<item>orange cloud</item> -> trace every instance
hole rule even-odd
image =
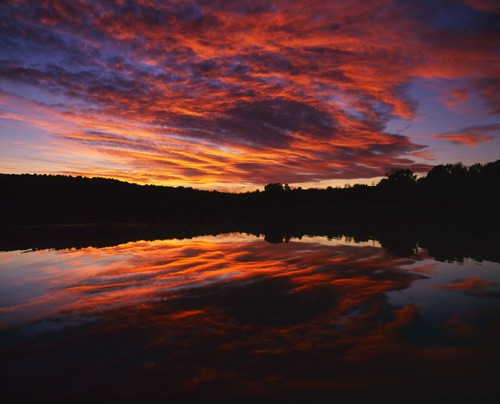
[[[492,10],[483,2],[469,2],[477,14],[468,31],[437,23],[434,13],[448,12],[463,19],[460,7],[444,4],[418,8],[408,3],[392,1],[311,2],[303,1],[210,2],[192,1],[136,2],[132,8],[119,1],[95,4],[60,0],[41,2],[36,7],[24,0],[5,5],[2,26],[6,56],[0,65],[0,78],[25,101],[15,108],[18,116],[25,115],[34,99],[60,118],[54,155],[65,155],[64,143],[99,154],[103,165],[80,167],[68,158],[64,172],[93,174],[94,170],[118,178],[175,185],[183,182],[192,185],[241,183],[256,186],[277,180],[294,184],[335,179],[372,178],[382,176],[395,165],[423,171],[431,167],[413,161],[426,147],[408,137],[388,132],[385,127],[392,118],[416,119],[418,104],[407,91],[415,79],[436,77],[468,80],[468,90],[480,95],[489,109],[496,105],[492,82],[497,78],[498,46],[488,14],[476,10]],[[478,135],[452,140],[473,143],[487,140]],[[74,129],[64,130],[64,123],[72,117]],[[38,129],[43,123],[33,120],[30,125]]]
[[[451,142],[458,145],[463,144],[463,145],[476,146],[480,143],[492,141],[494,139],[494,135],[500,133],[500,125],[496,124],[492,124],[490,125],[485,125],[481,126],[469,127],[457,132],[452,132],[433,135],[432,138],[449,140]]]

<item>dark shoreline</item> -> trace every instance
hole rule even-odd
[[[21,174],[0,174],[0,188],[3,192],[0,202],[0,251],[31,249],[99,247],[111,246],[131,241],[181,238],[237,232],[263,236],[266,241],[277,243],[308,235],[331,237],[347,236],[359,241],[374,239],[399,255],[410,255],[417,247],[430,245],[435,250],[448,252],[436,255],[458,259],[470,256],[481,259],[474,246],[480,243],[494,246],[487,255],[498,261],[500,218],[500,159],[495,162],[467,167],[459,164],[434,167],[425,177],[417,179],[410,170],[397,170],[374,186],[359,185],[343,188],[310,189],[292,188],[278,183],[268,184],[263,191],[234,194],[189,188],[141,185],[100,178]]]
[[[5,225],[0,235],[0,251],[79,248],[92,247],[101,248],[142,240],[148,241],[168,239],[183,239],[228,233],[244,233],[261,237],[271,243],[279,243],[308,236],[323,236],[329,238],[349,237],[356,241],[377,240],[394,255],[411,256],[419,246],[426,249],[439,260],[462,260],[468,257],[478,261],[486,260],[500,262],[500,224],[496,207],[485,207],[481,209],[471,208],[439,209],[414,211],[410,216],[405,209],[393,209],[379,210],[376,215],[371,215],[369,209],[352,211],[350,215],[273,215],[266,215],[237,218],[232,216],[216,217],[182,217],[152,221],[130,221],[108,222],[26,223]]]

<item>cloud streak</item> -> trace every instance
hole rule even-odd
[[[435,135],[431,136],[436,139],[444,139],[449,141],[454,144],[461,145],[476,146],[481,143],[486,142],[492,141],[496,135],[500,134],[500,124],[492,124],[490,125],[476,126],[464,128],[463,130],[454,132],[449,132]]]
[[[136,181],[153,180],[168,183],[180,181],[197,185],[212,183],[250,183],[258,186],[272,181],[299,183],[336,179],[371,178],[384,175],[394,164],[420,171],[430,168],[415,161],[415,156],[425,151],[427,146],[386,129],[391,119],[415,120],[418,104],[407,89],[416,78],[468,79],[467,91],[476,92],[493,112],[499,103],[493,89],[498,78],[496,46],[491,10],[484,1],[453,7],[440,2],[435,7],[421,8],[392,0],[340,2],[274,1],[137,1],[126,6],[121,2],[42,1],[35,3],[20,0],[3,5],[0,10],[1,44],[5,56],[0,60],[0,85],[29,101],[38,101],[67,120],[70,115],[78,128],[70,133],[62,126],[55,134],[60,139],[99,152],[104,162],[113,159],[113,177],[137,172]],[[463,11],[472,11],[469,30],[456,33],[457,25],[436,20],[437,13],[451,12],[460,21]],[[35,91],[20,92],[22,86]],[[475,135],[476,142],[485,140]]]

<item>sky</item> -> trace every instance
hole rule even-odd
[[[466,165],[491,162],[500,159],[500,2],[496,0],[352,0],[348,1],[270,0],[192,0],[154,1],[7,0],[0,3],[0,172],[76,175],[113,178],[130,182],[238,192],[252,191],[274,181],[307,188],[377,182],[393,168],[408,168],[422,176],[435,165],[461,162]]]

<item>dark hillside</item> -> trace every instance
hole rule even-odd
[[[500,203],[500,160],[483,165],[479,164],[467,167],[460,163],[435,166],[426,176],[419,179],[409,169],[394,170],[376,185],[370,186],[357,184],[351,187],[319,189],[292,189],[287,184],[273,183],[266,185],[264,190],[237,194],[198,190],[192,188],[139,185],[110,179],[64,176],[60,175],[0,174],[0,187],[2,194],[0,205],[0,223],[12,225],[96,223],[172,222],[188,224],[219,221],[232,222],[251,221],[295,224],[328,221],[351,224],[372,222],[383,223],[439,223],[448,226],[476,223],[491,225],[498,222]]]

